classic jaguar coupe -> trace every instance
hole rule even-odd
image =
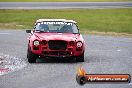
[[[63,58],[74,59],[78,62],[84,62],[85,43],[83,38],[81,34],[80,35],[78,27],[76,22],[72,20],[60,19],[39,19],[35,22],[34,29],[32,30],[26,30],[27,33],[30,33],[28,39],[28,45],[27,56],[29,63],[35,63],[37,58],[46,59],[50,57]]]

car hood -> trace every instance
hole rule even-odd
[[[35,33],[33,34],[41,40],[63,40],[70,41],[74,41],[80,37],[80,34],[64,33]]]

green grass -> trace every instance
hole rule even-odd
[[[39,19],[40,18],[59,18],[72,19],[77,21],[81,31],[88,31],[105,32],[111,32],[124,33],[128,33],[132,34],[132,8],[125,8],[123,9],[99,9],[93,10],[83,9],[79,10],[75,9],[69,10],[0,10],[0,29],[4,28],[15,29],[29,29],[33,27],[35,20]]]
[[[127,1],[132,1],[132,0],[0,0],[0,2],[114,2]]]

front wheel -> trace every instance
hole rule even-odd
[[[82,54],[81,55],[76,57],[76,61],[79,62],[84,62],[84,53]]]
[[[36,63],[37,55],[33,53],[32,53],[31,49],[28,45],[27,56],[29,64],[30,63]]]

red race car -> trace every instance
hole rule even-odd
[[[58,19],[39,19],[35,22],[34,29],[32,30],[26,30],[27,33],[30,33],[28,39],[28,47],[27,56],[29,63],[35,63],[37,58],[41,58],[45,59],[49,57],[58,57],[56,58],[63,57],[61,58],[67,57],[69,59],[76,59],[76,61],[80,62],[84,62],[84,55],[85,49],[84,40],[82,36],[79,32],[78,25],[77,27],[77,22],[73,21],[74,20]]]

